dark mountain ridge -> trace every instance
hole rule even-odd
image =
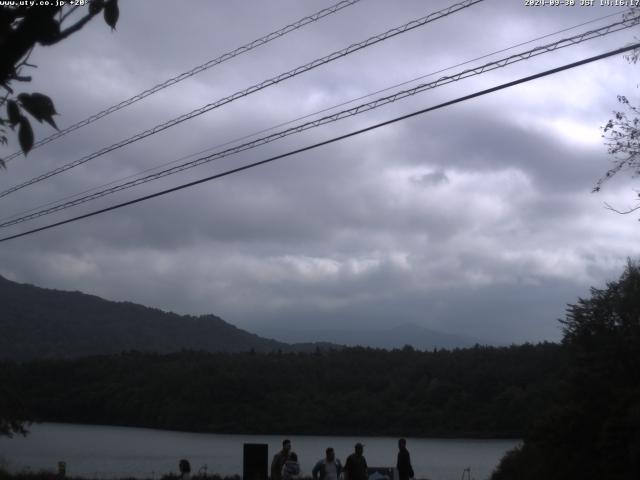
[[[213,352],[237,352],[254,350],[260,352],[277,350],[290,351],[293,347],[285,343],[261,337],[238,328],[213,315],[192,316],[173,313],[128,302],[114,302],[83,293],[40,288],[32,285],[13,282],[0,276],[0,359],[27,360],[38,358],[71,358],[92,355],[118,353],[131,350],[164,353],[185,350],[201,350]],[[312,345],[300,345],[299,349],[311,349]]]

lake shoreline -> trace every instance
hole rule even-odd
[[[5,471],[0,466],[0,480],[98,480],[133,480],[133,477],[109,477],[101,478],[85,476],[67,476],[61,477],[53,470],[41,470],[36,472],[24,471],[13,473]],[[191,475],[189,480],[242,480],[242,474],[226,475],[215,474],[197,475]],[[135,480],[182,480],[179,475],[170,473],[157,477],[140,478],[136,477]],[[297,480],[313,480],[313,476],[302,476]],[[431,480],[428,478],[424,478],[420,477],[413,480]]]
[[[322,458],[327,447],[332,447],[342,462],[353,452],[355,443],[364,443],[364,454],[370,467],[387,468],[396,466],[399,437],[361,436],[323,436],[279,434],[275,435],[237,435],[184,432],[115,426],[99,426],[83,424],[38,423],[31,426],[31,433],[25,437],[0,438],[0,464],[10,472],[56,472],[59,461],[65,462],[67,480],[102,479],[115,479],[160,480],[167,474],[177,474],[179,461],[184,458],[189,460],[193,474],[216,472],[222,480],[243,471],[243,451],[246,444],[267,444],[267,462],[280,449],[284,438],[291,440],[294,451],[298,454],[302,475],[308,477],[317,461]],[[506,452],[521,444],[521,440],[469,439],[423,439],[406,436],[416,478],[436,478],[440,480],[459,480],[464,469],[470,467],[476,479],[488,478]],[[3,480],[40,480],[34,478],[12,478]],[[53,480],[50,473],[41,480]]]
[[[517,441],[522,440],[523,434],[514,433],[510,434],[494,432],[467,432],[435,433],[423,435],[382,432],[371,431],[367,432],[343,433],[330,433],[323,431],[313,431],[299,432],[291,431],[285,432],[271,431],[267,432],[258,430],[254,431],[224,430],[192,429],[186,429],[178,427],[174,428],[156,425],[134,424],[77,422],[58,420],[38,420],[32,422],[25,428],[29,431],[29,425],[56,424],[101,427],[133,428],[157,431],[164,431],[178,433],[215,435],[280,436],[285,437],[289,436],[308,437],[314,436],[343,438],[360,436],[365,437],[374,437],[397,438],[408,437],[418,439],[451,440],[513,440]]]

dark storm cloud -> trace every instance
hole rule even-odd
[[[447,183],[449,180],[446,174],[443,170],[436,171],[413,177],[412,178],[413,181],[419,184],[427,186],[435,186],[442,183]]]

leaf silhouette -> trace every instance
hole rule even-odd
[[[20,114],[19,107],[16,101],[10,99],[7,103],[7,114],[10,125],[13,127],[19,122],[20,118]]]
[[[95,15],[101,11],[104,5],[103,0],[92,0],[89,4],[89,11],[91,15]]]
[[[53,127],[57,129],[57,126],[52,117],[53,115],[57,114],[52,100],[47,95],[35,92],[31,94],[21,93],[18,97],[24,109],[40,122],[45,121]]]
[[[23,116],[20,116],[18,137],[21,148],[26,157],[26,155],[31,149],[33,145],[34,141],[34,136],[32,128],[27,118]]]
[[[60,39],[60,24],[52,17],[44,16],[38,19],[35,26],[36,30],[36,38],[40,44],[46,46],[56,44]]]
[[[104,11],[103,13],[105,22],[114,30],[118,20],[119,16],[119,9],[117,0],[107,0],[104,5]]]

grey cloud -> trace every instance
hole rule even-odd
[[[573,103],[547,83],[526,93],[497,95],[436,112],[211,183],[0,246],[0,274],[48,287],[81,290],[118,300],[130,300],[184,313],[215,313],[250,329],[267,324],[383,326],[407,321],[502,342],[560,338],[557,320],[567,303],[617,274],[627,256],[634,256],[639,235],[634,220],[609,215],[588,191],[603,169],[604,147],[577,142],[552,124],[555,119],[571,119],[587,129],[609,118],[611,87],[605,85],[590,98]],[[94,186],[475,56],[605,13],[584,8],[559,13],[550,8],[527,11],[518,3],[486,2],[465,12],[241,100],[2,200],[4,215]],[[66,43],[38,52],[33,61],[40,65],[31,89],[49,92],[61,112],[59,125],[66,125],[201,62],[326,6],[328,2],[189,2],[189,9],[158,1],[124,4],[117,33],[96,21]],[[1,189],[285,70],[450,3],[412,1],[390,8],[387,1],[363,1],[358,6],[178,85],[16,161],[0,179]],[[609,39],[531,66],[527,63],[486,79],[453,85],[374,112],[300,135],[52,217],[56,220],[109,205],[322,140],[472,91],[517,74],[614,44]],[[613,75],[626,75],[628,65],[612,62],[600,67]],[[586,84],[603,73],[585,70],[581,81]],[[38,127],[38,138],[50,132]]]
[[[413,176],[411,178],[412,181],[420,185],[429,186],[435,186],[444,183],[448,183],[449,179],[446,174],[444,170],[436,170],[438,171],[430,172],[425,174]]]

